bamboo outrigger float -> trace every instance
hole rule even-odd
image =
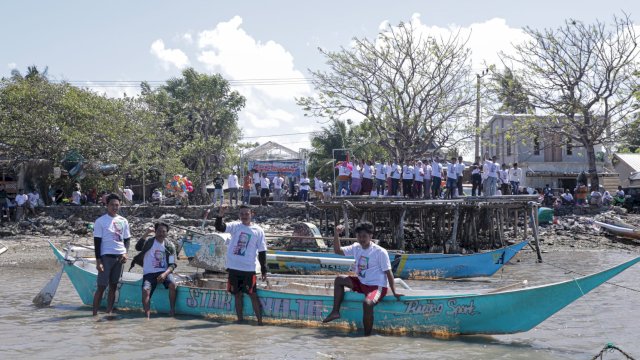
[[[429,291],[403,290],[404,295],[399,302],[393,297],[385,297],[374,310],[375,328],[383,332],[454,334],[504,334],[528,331],[552,315],[598,286],[640,261],[639,257],[624,263],[591,275],[553,284],[517,289],[510,288],[476,293],[448,293]],[[333,303],[332,288],[309,285],[307,280],[302,279],[298,285],[290,284],[274,290],[262,287],[258,290],[265,322],[273,324],[287,322],[320,325],[321,320],[329,313]],[[225,318],[234,318],[235,310],[234,297],[225,290],[223,281],[209,281],[205,282],[183,282],[178,285],[176,310],[178,314]],[[63,254],[51,244],[54,253],[84,304],[91,305],[96,284],[97,271],[93,263],[74,258]],[[124,272],[114,306],[120,309],[142,309],[140,290],[142,281],[142,274]],[[326,326],[346,325],[353,328],[361,328],[363,295],[347,291],[341,310],[342,317]],[[151,303],[152,310],[165,313],[169,311],[168,297],[165,289],[159,286]],[[244,310],[252,315],[248,297],[244,297]]]

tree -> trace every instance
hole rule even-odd
[[[515,74],[532,105],[546,115],[543,121],[526,121],[519,125],[520,131],[534,135],[545,131],[552,132],[581,145],[585,148],[592,188],[598,188],[599,183],[597,175],[595,145],[611,143],[618,137],[628,121],[628,115],[632,108],[631,98],[637,85],[633,72],[637,67],[638,39],[631,21],[627,15],[615,18],[610,26],[598,21],[590,25],[570,18],[560,28],[540,30],[524,28],[530,40],[515,46],[515,55],[501,54],[502,63],[515,65],[507,68]]]
[[[34,65],[24,77],[16,70],[10,78],[0,80],[0,138],[2,142],[4,155],[16,163],[32,160],[48,160],[55,166],[59,166],[60,162],[68,151],[73,150],[84,157],[87,161],[85,168],[88,176],[103,177],[96,172],[92,172],[93,165],[104,163],[117,165],[119,171],[112,180],[117,183],[125,174],[140,173],[145,164],[156,159],[166,162],[167,157],[160,154],[155,137],[159,127],[150,113],[139,100],[129,98],[121,99],[111,99],[88,90],[75,87],[65,83],[54,83],[47,80],[46,72],[40,73]],[[95,182],[92,178],[86,181]]]
[[[420,34],[411,24],[400,23],[397,27],[389,26],[373,40],[355,38],[353,48],[332,52],[319,49],[326,58],[330,71],[311,71],[317,96],[297,99],[298,104],[310,115],[324,117],[334,120],[343,119],[351,114],[357,114],[376,134],[380,144],[395,158],[401,161],[411,158],[418,158],[425,154],[433,144],[443,148],[453,146],[473,133],[467,122],[469,106],[474,101],[469,79],[470,67],[469,50],[457,34],[445,40]]]
[[[529,100],[526,93],[523,88],[521,83],[511,70],[510,68],[505,68],[502,74],[493,74],[491,83],[490,90],[496,96],[498,101],[500,104],[498,111],[502,113],[521,114],[534,114],[534,109]]]
[[[162,118],[163,126],[167,131],[163,140],[163,148],[167,151],[177,151],[179,157],[186,167],[198,177],[202,197],[207,198],[206,185],[214,167],[219,169],[225,165],[229,155],[238,141],[241,134],[238,124],[238,112],[245,106],[245,98],[236,91],[231,91],[228,82],[220,74],[212,75],[202,74],[189,67],[183,71],[181,77],[168,80],[164,86],[152,91],[148,84],[142,83],[142,95],[152,112]]]

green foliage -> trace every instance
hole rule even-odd
[[[513,72],[509,68],[505,68],[502,74],[494,73],[491,80],[490,91],[494,93],[501,104],[498,111],[502,113],[519,114],[530,114],[534,113],[534,109],[528,98],[524,88]]]
[[[191,68],[182,71],[182,77],[171,79],[158,89],[152,91],[146,83],[142,85],[142,96],[152,113],[161,120],[161,126],[164,130],[161,142],[163,151],[174,153],[188,171],[182,175],[191,175],[196,184],[201,190],[201,196],[206,196],[206,184],[211,173],[233,163],[238,152],[234,150],[241,134],[238,124],[238,112],[245,106],[245,98],[235,91],[231,91],[228,82],[218,74],[214,75],[201,74]]]

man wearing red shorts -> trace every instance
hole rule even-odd
[[[344,287],[348,287],[354,291],[365,295],[363,306],[363,317],[364,335],[367,336],[371,334],[373,326],[373,308],[386,294],[389,287],[395,297],[399,300],[402,295],[395,292],[394,279],[388,254],[385,249],[372,242],[373,231],[374,227],[371,222],[364,221],[359,223],[355,229],[357,243],[346,247],[341,247],[338,235],[342,230],[343,226],[337,226],[334,236],[334,252],[341,255],[354,257],[357,276],[337,276],[334,283],[334,302],[332,312],[322,321],[326,323],[340,318],[340,307],[344,297]]]

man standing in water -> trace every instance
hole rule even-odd
[[[252,212],[248,205],[240,205],[239,210],[240,221],[225,223],[221,220],[226,211],[226,206],[221,206],[215,222],[216,231],[231,233],[231,238],[226,245],[228,246],[226,260],[226,264],[229,275],[228,279],[227,290],[235,296],[235,304],[238,322],[243,322],[243,293],[248,294],[251,299],[253,309],[259,325],[262,325],[262,318],[256,284],[256,271],[255,260],[257,255],[261,268],[262,280],[266,282],[267,276],[266,253],[267,249],[264,231],[259,225],[251,223],[252,217]]]
[[[105,290],[108,284],[109,288],[108,299],[106,311],[109,315],[112,312],[118,283],[122,274],[123,265],[127,260],[127,253],[131,236],[128,220],[118,214],[120,203],[120,197],[114,193],[106,197],[107,213],[96,220],[94,224],[94,242],[96,262],[96,267],[98,271],[97,284],[97,289],[94,294],[93,305],[93,316],[97,315],[100,304]]]
[[[373,311],[375,305],[384,298],[389,287],[395,297],[400,300],[401,294],[396,293],[393,275],[391,271],[391,265],[387,251],[372,241],[374,227],[370,221],[359,222],[355,229],[357,243],[346,247],[341,247],[338,234],[343,230],[343,226],[337,226],[334,235],[334,253],[341,255],[355,257],[355,270],[358,276],[347,276],[341,275],[336,278],[334,284],[334,302],[332,312],[322,321],[326,323],[340,318],[340,307],[344,297],[344,287],[348,287],[354,291],[365,295],[363,306],[363,323],[365,336],[371,335],[374,320]]]
[[[169,229],[169,225],[163,222],[159,222],[154,225],[154,228],[149,228],[141,238],[137,242],[135,247],[140,253],[134,257],[131,267],[136,263],[143,266],[142,304],[147,318],[150,318],[150,300],[158,283],[164,284],[165,289],[169,289],[170,316],[175,316],[176,290],[176,285],[174,277],[172,274],[176,267],[175,259],[176,251],[171,241],[166,240]],[[155,237],[149,239],[145,239],[151,232],[155,232]]]

